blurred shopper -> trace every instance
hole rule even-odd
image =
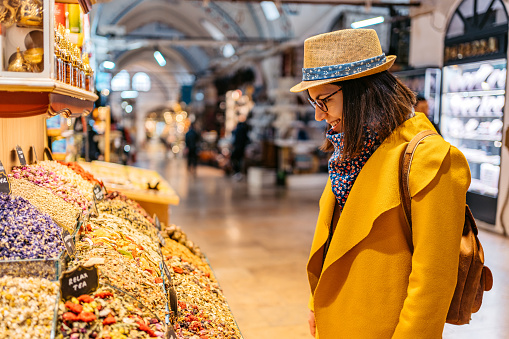
[[[234,173],[234,178],[238,179],[242,178],[242,174],[245,150],[249,142],[248,131],[249,133],[249,127],[246,122],[247,117],[243,115],[239,115],[238,120],[237,127],[232,131],[233,137],[233,149],[231,157],[232,168]]]
[[[433,126],[439,134],[440,132],[438,125],[433,121],[433,117],[430,117],[429,109],[429,105],[427,100],[424,96],[418,95],[416,99],[415,112],[421,112],[425,114],[433,125]]]
[[[464,220],[466,193],[470,180],[469,168],[464,156],[438,135],[430,136],[420,143],[413,159],[410,174],[411,207],[413,239],[408,239],[409,230],[401,203],[399,184],[399,173],[402,154],[409,141],[421,131],[434,129],[424,114],[413,112],[415,94],[388,72],[396,57],[383,54],[376,32],[368,29],[348,29],[311,37],[304,44],[303,81],[292,88],[292,92],[308,91],[309,101],[315,109],[315,120],[329,123],[324,148],[333,152],[329,162],[329,179],[320,201],[320,210],[307,269],[311,289],[309,322],[311,334],[322,339],[351,338],[359,339],[370,338],[376,339],[441,338],[448,311],[455,289],[458,272],[458,257]]]
[[[196,169],[198,161],[198,150],[200,137],[199,133],[195,130],[195,123],[193,122],[190,126],[185,136],[185,140],[187,153],[187,166],[188,170],[191,174],[196,175]]]

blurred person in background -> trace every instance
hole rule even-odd
[[[413,138],[434,128],[424,113],[414,113],[415,94],[400,81],[387,71],[395,61],[396,56],[384,56],[375,30],[369,29],[346,29],[311,37],[304,42],[303,82],[291,88],[292,92],[307,91],[317,121],[327,121],[328,129],[323,149],[332,152],[328,165],[329,178],[319,203],[319,214],[307,268],[310,290],[308,326],[312,335],[321,339],[353,338],[358,339],[440,339],[458,278],[458,258],[465,216],[466,193],[471,177],[467,161],[461,152],[436,134],[427,137],[419,145],[414,154],[409,175],[412,234],[406,221],[400,193],[400,165],[404,150]]]
[[[233,149],[231,157],[231,161],[235,179],[241,179],[243,175],[242,173],[245,151],[246,147],[249,142],[248,131],[249,133],[249,127],[246,122],[247,116],[243,115],[239,115],[237,124],[236,128],[232,131],[233,137]]]
[[[437,132],[440,134],[440,131],[438,125],[433,121],[433,117],[430,117],[429,106],[428,102],[426,98],[420,95],[418,95],[416,99],[415,112],[421,112],[425,114],[433,125]]]
[[[185,139],[187,155],[187,166],[188,170],[192,175],[196,175],[196,171],[198,160],[199,143],[200,139],[200,134],[196,130],[196,126],[193,121],[190,126],[188,131],[186,132]]]

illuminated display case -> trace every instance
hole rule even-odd
[[[484,222],[479,226],[503,233],[501,212],[507,191],[504,164],[504,133],[507,118],[505,116],[507,64],[507,35],[508,29],[507,12],[502,1],[482,2],[464,0],[458,7],[451,18],[445,40],[440,119],[440,129],[445,140],[460,149],[468,160],[471,172],[471,183],[467,195],[467,201],[475,218]]]
[[[442,119],[441,130],[444,138],[460,149],[466,157],[470,166],[472,177],[472,182],[469,191],[486,197],[497,198],[500,172],[502,139],[503,118],[505,102],[506,74],[506,59],[500,59],[489,61],[463,64],[444,67],[444,90],[442,98]]]

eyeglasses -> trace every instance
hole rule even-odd
[[[322,99],[318,99],[314,100],[309,97],[308,98],[309,103],[311,104],[314,109],[316,109],[316,107],[319,107],[323,112],[327,112],[328,110],[326,103],[331,97],[342,90],[341,86],[338,90]]]

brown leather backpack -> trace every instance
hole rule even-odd
[[[459,325],[468,324],[471,318],[471,314],[476,312],[480,309],[484,291],[491,290],[493,283],[493,277],[489,268],[484,265],[484,252],[478,237],[478,230],[475,223],[475,220],[467,204],[465,210],[465,218],[460,248],[457,285],[454,294],[447,316],[446,322],[452,324]],[[411,198],[409,188],[409,176],[411,163],[415,150],[420,142],[425,138],[434,135],[438,135],[435,131],[427,130],[419,133],[409,143],[403,155],[400,178],[400,186],[402,203],[409,230],[407,238],[411,250],[413,253],[411,215]]]

